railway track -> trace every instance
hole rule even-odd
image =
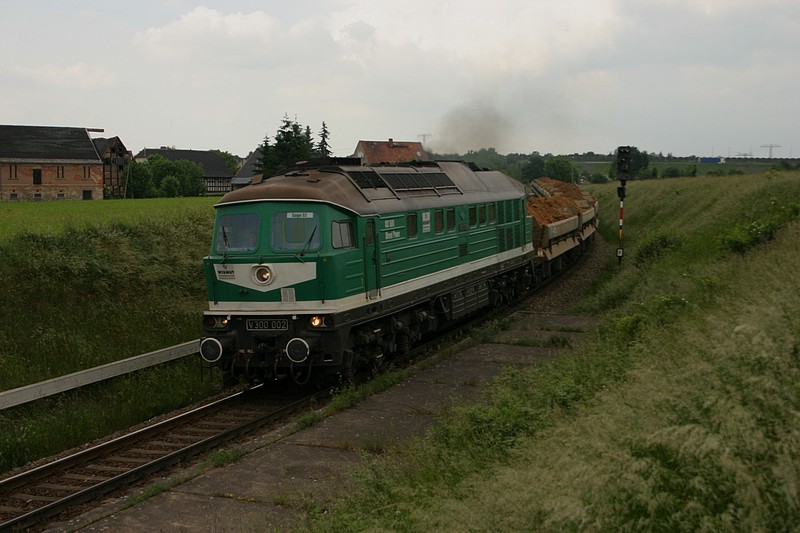
[[[232,394],[219,400],[92,447],[5,479],[0,479],[0,532],[23,530],[43,523],[82,504],[96,500],[105,495],[202,453],[275,422],[312,405],[321,403],[331,395],[331,388],[306,395],[301,388],[285,387],[263,394],[265,386],[260,384],[250,389]],[[390,368],[406,366],[445,343],[453,341],[489,317],[481,316],[465,322],[413,348],[403,357],[394,360]],[[376,371],[377,366],[354,375],[354,384],[363,383]]]
[[[313,404],[322,402],[330,396],[330,389],[302,395],[302,389],[281,389],[264,396],[261,384],[214,402],[22,473],[0,480],[0,532],[22,530],[42,523],[74,507],[92,501],[187,459],[280,420]],[[417,357],[459,337],[474,327],[508,312],[508,308],[473,318],[414,348],[403,358],[393,362],[393,366],[412,364]],[[544,289],[572,268],[566,268],[539,285],[532,294]],[[368,378],[367,374],[354,377],[358,383]],[[581,263],[581,256],[573,263]]]
[[[327,397],[327,391],[290,399],[264,396],[257,386],[171,418],[0,481],[0,531],[13,531],[25,529],[52,518],[75,506],[98,499],[102,496],[205,451],[212,449],[254,430],[276,422]]]

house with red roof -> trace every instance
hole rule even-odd
[[[421,142],[411,141],[395,141],[390,137],[387,141],[371,141],[359,140],[352,157],[360,158],[364,165],[383,163],[400,163],[414,161],[431,161],[430,157],[423,147]]]

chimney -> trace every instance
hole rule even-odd
[[[388,141],[388,146],[389,148],[393,148],[394,144],[393,142],[393,138],[389,138]]]

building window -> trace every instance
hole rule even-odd
[[[65,194],[64,192],[60,192],[58,193],[57,194],[57,199],[61,200],[65,199]]]
[[[92,190],[83,190],[82,193],[82,199],[85,200],[92,200]]]
[[[42,183],[42,169],[38,168],[40,169],[33,169],[33,185],[41,185]]]
[[[9,179],[17,179],[17,166],[13,164],[9,164]]]
[[[17,200],[18,198],[18,194],[15,192],[13,192],[9,194],[9,200]]]
[[[83,179],[86,180],[90,179],[90,167],[88,166],[84,166],[83,169]]]
[[[62,165],[60,165],[56,167],[57,173],[56,179],[64,179],[65,175],[64,170],[64,166]]]
[[[42,194],[37,192],[36,194],[35,192],[33,196],[34,200],[41,200],[42,198]]]

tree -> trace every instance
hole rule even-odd
[[[317,154],[321,157],[329,157],[331,153],[330,147],[328,142],[329,134],[325,121],[322,122],[322,127],[319,133],[320,140],[317,145]]]
[[[132,161],[129,168],[129,176],[126,187],[126,197],[135,198],[149,198],[158,196],[158,191],[155,186],[152,173],[150,167],[147,163],[140,163]]]
[[[572,182],[575,174],[575,171],[572,163],[566,156],[557,156],[546,159],[544,167],[545,175],[553,179],[570,183]]]
[[[186,160],[179,160],[172,163],[180,185],[180,190],[181,196],[203,196],[206,192],[206,188],[204,180],[205,173],[203,169],[199,164]]]
[[[535,151],[530,157],[527,162],[522,168],[522,176],[524,182],[529,182],[539,178],[545,175],[545,159]]]
[[[649,154],[645,151],[640,151],[636,146],[631,146],[630,165],[630,176],[637,176],[648,168],[649,164]]]
[[[295,120],[289,119],[288,115],[284,115],[281,125],[276,134],[272,145],[269,141],[269,136],[265,135],[264,142],[259,148],[262,154],[256,163],[256,168],[266,178],[276,175],[283,169],[292,165],[299,161],[310,159],[320,155],[320,150],[315,147],[310,127],[304,127]],[[330,152],[327,146],[327,128],[325,124],[322,130],[326,132],[325,144],[328,156]]]
[[[230,170],[235,174],[239,169],[239,162],[238,158],[234,155],[226,151],[216,149],[211,151],[219,155],[223,159]]]
[[[264,171],[265,168],[270,168],[272,164],[270,157],[271,157],[271,148],[269,135],[265,135],[264,140],[261,145],[257,149],[258,155],[254,167],[257,173],[268,176]]]
[[[172,198],[181,196],[181,185],[179,180],[176,176],[172,175],[168,175],[163,178],[161,185],[161,196],[166,197]]]
[[[173,196],[173,183],[165,187],[163,181],[170,176],[176,179],[178,184],[177,196],[202,196],[207,191],[203,179],[205,174],[203,169],[199,164],[186,160],[171,161],[160,155],[156,154],[147,158],[147,166],[152,176],[152,182],[155,192],[154,196]]]

